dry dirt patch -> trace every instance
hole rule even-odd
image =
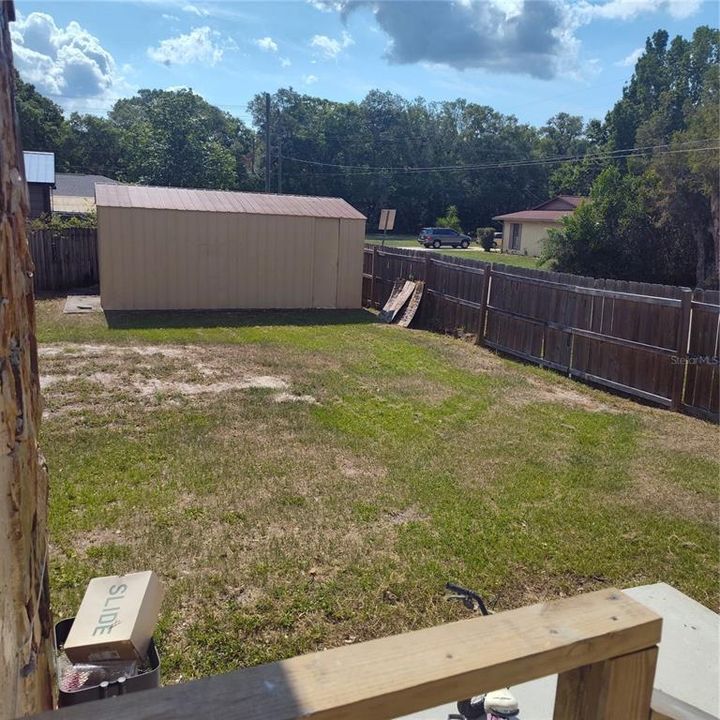
[[[513,393],[508,393],[507,398],[508,403],[515,407],[521,407],[534,403],[555,403],[581,410],[586,410],[592,412],[605,412],[616,413],[623,412],[622,400],[608,397],[602,400],[595,398],[590,390],[582,390],[564,386],[554,378],[555,382],[547,382],[529,377],[527,385],[517,388]]]
[[[180,346],[168,346],[76,344],[66,343],[41,346],[39,352],[42,371],[41,386],[51,406],[55,404],[60,406],[49,410],[50,415],[69,406],[77,407],[83,404],[78,396],[92,394],[92,404],[96,409],[98,397],[122,395],[141,402],[149,399],[168,400],[167,396],[191,397],[255,389],[274,391],[270,396],[275,402],[293,402],[316,403],[317,399],[309,394],[293,394],[290,379],[267,373],[267,367],[257,361],[252,348],[184,345]],[[88,393],[86,382],[93,386],[93,393]],[[78,388],[77,381],[84,381]]]

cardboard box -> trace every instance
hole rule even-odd
[[[106,660],[144,660],[155,628],[164,590],[154,571],[146,571],[126,575],[94,578],[90,582],[64,645],[65,652],[72,663],[99,662]]]

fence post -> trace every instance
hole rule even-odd
[[[672,389],[672,409],[679,410],[683,400],[684,384],[687,368],[687,363],[692,301],[693,290],[683,289],[681,298],[680,317],[676,344],[677,348],[677,354],[674,358],[675,364],[673,368]]]
[[[369,305],[371,309],[375,307],[375,279],[376,265],[377,249],[377,245],[373,245],[372,254],[371,274],[370,293],[370,301]]]
[[[485,330],[487,311],[487,306],[489,301],[489,297],[493,264],[489,263],[486,267],[483,274],[483,283],[481,301],[481,306],[479,316],[478,329],[475,344],[478,345],[482,344],[485,336]]]

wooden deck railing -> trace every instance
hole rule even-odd
[[[37,716],[46,720],[186,720],[204,718],[256,720],[289,720],[297,718],[344,720],[384,720],[525,681],[559,673],[554,720],[648,720],[662,618],[618,590],[608,589],[584,595],[316,653],[183,684],[93,702]]]

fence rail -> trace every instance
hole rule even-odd
[[[366,306],[382,308],[397,278],[424,280],[427,292],[416,317],[420,326],[443,332],[475,337],[477,343],[610,389],[717,422],[720,416],[720,396],[718,359],[720,336],[720,295],[717,291],[690,290],[673,286],[593,278],[507,266],[411,250],[389,249],[366,245],[364,258],[363,301]]]
[[[97,230],[92,228],[69,228],[61,230],[35,230],[28,235],[31,254],[34,264],[34,287],[36,291],[54,291],[91,286],[98,283]]]

